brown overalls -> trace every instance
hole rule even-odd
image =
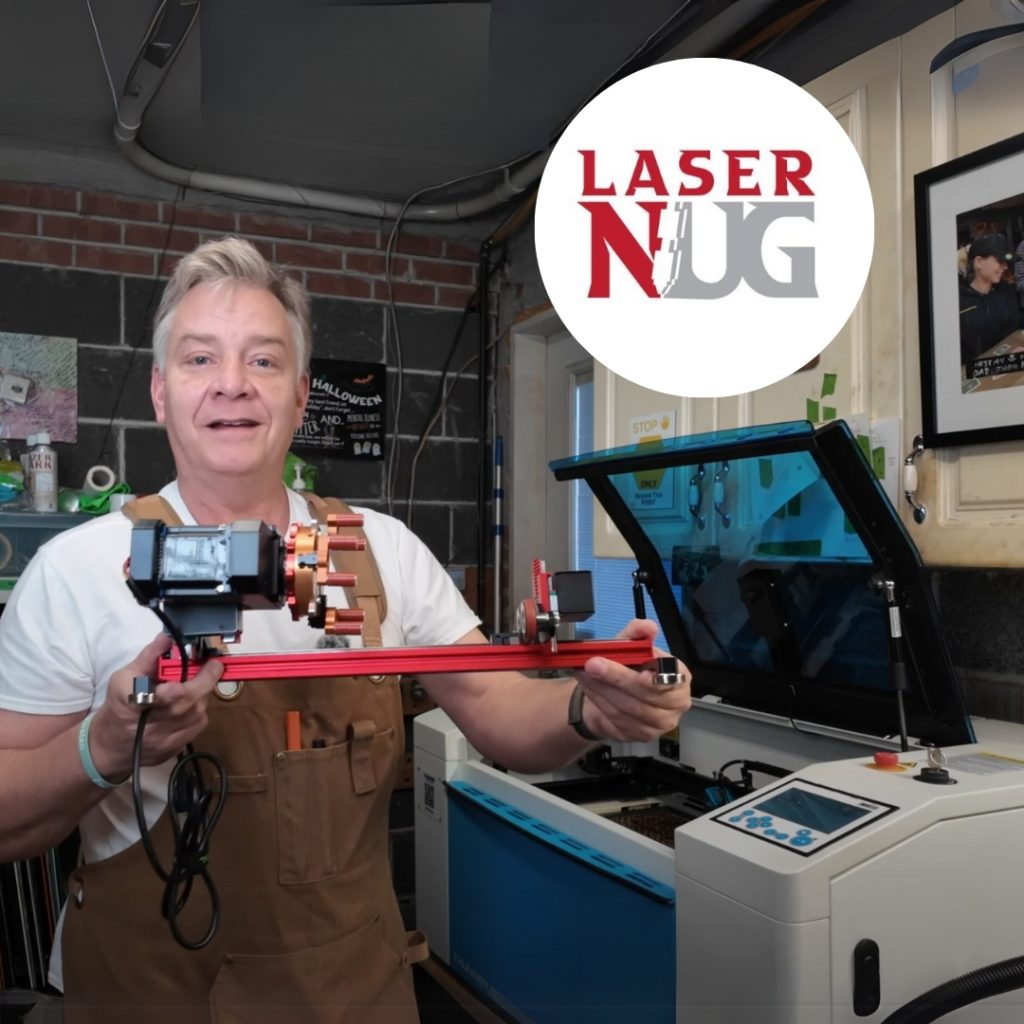
[[[397,676],[254,681],[245,684],[235,699],[209,699],[209,726],[195,741],[195,750],[217,754],[229,779],[229,796],[211,841],[209,869],[221,898],[221,923],[211,943],[198,952],[177,945],[160,913],[162,887],[139,842],[108,859],[78,867],[71,877],[62,945],[66,1024],[413,1024],[418,1020],[409,965],[427,956],[422,934],[405,932],[391,882],[388,851],[388,804],[405,741]],[[336,552],[338,569],[359,574],[354,599],[365,612],[364,644],[381,647],[380,623],[387,611],[379,575],[369,552]],[[198,879],[178,927],[187,938],[198,939],[205,933],[211,907],[205,886]],[[134,501],[123,508],[128,518],[180,523],[170,506],[156,496]],[[164,869],[171,865],[170,826],[166,810],[150,833]],[[285,711],[302,710],[302,750],[285,752]],[[311,512],[322,522],[327,511],[347,511],[342,503],[309,496]]]

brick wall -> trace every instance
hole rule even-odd
[[[174,473],[163,431],[154,422],[147,389],[151,369],[150,322],[168,272],[177,258],[204,240],[234,233],[250,239],[267,258],[284,265],[305,283],[312,296],[315,356],[388,363],[388,431],[391,435],[397,385],[391,350],[384,352],[388,289],[384,274],[384,248],[390,226],[346,227],[326,214],[288,215],[247,204],[247,209],[143,199],[79,189],[0,181],[0,331],[70,337],[78,339],[79,433],[76,445],[59,445],[61,486],[80,486],[90,465],[110,464],[141,494],[160,488]],[[407,497],[410,459],[437,396],[443,365],[463,310],[475,287],[478,249],[474,242],[410,230],[399,235],[391,265],[404,365],[399,443],[401,460],[396,500]],[[455,387],[448,410],[432,434],[417,469],[413,526],[443,562],[475,562],[477,409],[475,372],[468,372]],[[314,457],[322,492],[382,508],[383,463]],[[452,365],[458,368],[476,352],[478,327],[475,314],[468,319]],[[405,505],[395,505],[395,515],[404,515]]]

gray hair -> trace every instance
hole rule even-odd
[[[205,242],[178,262],[166,286],[154,320],[153,349],[155,366],[163,373],[172,321],[178,306],[188,291],[199,284],[241,284],[266,289],[282,304],[291,327],[300,376],[309,372],[312,344],[309,297],[303,285],[266,260],[250,241],[237,237],[227,237]]]

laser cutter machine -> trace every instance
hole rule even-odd
[[[517,1020],[542,1024],[662,1022],[666,1024],[911,1024],[936,1019],[1007,1024],[1024,1018],[1024,897],[1015,872],[1024,842],[1024,748],[974,736],[917,551],[845,422],[816,429],[803,422],[658,441],[553,463],[557,479],[586,481],[636,556],[619,567],[623,586],[635,585],[671,649],[693,669],[693,705],[677,732],[651,744],[610,744],[551,777],[520,777],[482,761],[441,710],[422,715],[415,723],[417,919],[438,958]],[[657,500],[641,482],[658,479]]]

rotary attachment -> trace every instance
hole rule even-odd
[[[322,629],[329,635],[361,635],[364,612],[358,609],[337,609],[327,605],[326,591],[328,587],[354,587],[357,581],[357,574],[333,570],[331,552],[365,550],[365,539],[340,531],[363,526],[363,517],[359,514],[329,514],[325,525],[290,525],[286,539],[284,565],[286,602],[295,621],[306,615],[311,626]]]
[[[540,559],[532,559],[532,581],[533,597],[522,599],[516,613],[515,632],[520,641],[526,643],[544,643],[550,641],[553,652],[557,649],[557,630],[561,620],[558,605],[558,596],[552,581],[553,574],[547,572],[544,561]]]
[[[584,621],[593,614],[594,608],[591,574],[585,571],[548,573],[542,559],[534,559],[532,563],[533,596],[521,601],[516,613],[515,634],[519,642],[531,644],[550,642],[552,652],[557,651],[557,631],[561,623]]]

